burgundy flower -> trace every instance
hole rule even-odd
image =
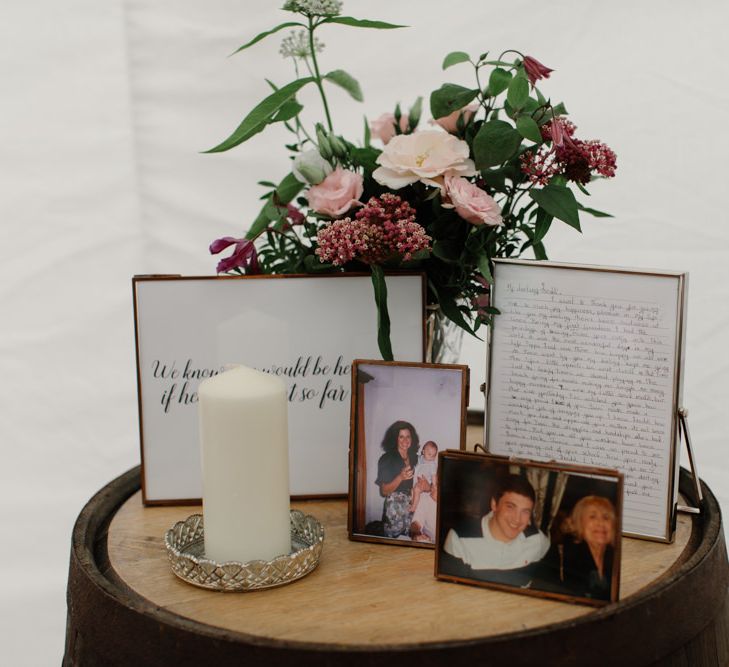
[[[286,207],[287,211],[287,217],[292,225],[299,225],[304,223],[305,219],[305,215],[301,211],[301,210],[292,204],[289,203]]]
[[[523,64],[528,78],[533,87],[537,80],[549,78],[550,75],[554,70],[547,67],[531,56],[525,56],[523,60]]]
[[[223,273],[228,272],[236,268],[241,268],[248,274],[254,274],[259,273],[259,268],[255,246],[251,240],[243,238],[223,237],[212,242],[209,248],[211,254],[217,254],[221,252],[232,245],[235,245],[234,251],[229,257],[221,259],[217,266],[217,273]]]

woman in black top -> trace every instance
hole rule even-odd
[[[611,600],[612,579],[616,533],[616,514],[613,504],[607,498],[592,495],[581,498],[575,505],[567,521],[567,527],[571,533],[558,548],[559,552],[559,578],[571,593],[583,597],[605,600]]]
[[[409,509],[413,484],[414,469],[417,462],[417,454],[419,443],[418,435],[413,425],[405,421],[396,421],[387,429],[381,445],[384,452],[378,462],[378,474],[375,482],[379,487],[380,493],[385,499],[383,507],[383,529],[386,537],[397,537],[410,531],[411,515]]]

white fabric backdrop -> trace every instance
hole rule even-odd
[[[282,84],[292,76],[274,37],[231,59],[226,56],[251,36],[288,17],[269,1],[112,0],[105,3],[75,0],[61,4],[44,1],[6,4],[0,27],[0,77],[4,86],[0,125],[2,213],[0,228],[0,436],[6,462],[1,471],[3,544],[0,554],[3,657],[12,665],[59,664],[65,623],[65,584],[71,528],[81,506],[99,487],[138,461],[130,276],[142,272],[212,273],[216,262],[205,251],[212,238],[243,233],[258,206],[256,180],[281,177],[287,167],[282,130],[268,131],[226,155],[199,154],[225,137],[268,90],[264,76]],[[618,153],[618,178],[593,186],[592,206],[615,213],[613,220],[585,219],[583,235],[558,225],[547,238],[551,259],[690,271],[689,317],[684,394],[702,475],[728,508],[729,463],[725,455],[728,358],[729,234],[725,200],[729,63],[723,49],[729,6],[720,0],[694,4],[657,2],[459,2],[444,6],[431,0],[400,2],[348,0],[345,14],[412,25],[408,30],[378,32],[336,26],[324,32],[323,68],[346,68],[362,83],[366,102],[361,106],[335,90],[331,95],[337,131],[359,138],[364,114],[374,117],[400,101],[405,106],[447,80],[466,83],[466,68],[440,72],[444,53],[519,48],[557,70],[542,88],[556,99],[564,99],[582,136],[602,138]],[[466,355],[476,374],[482,362],[482,346],[469,342]],[[319,114],[315,96],[303,95],[312,108]]]

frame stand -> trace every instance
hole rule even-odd
[[[677,511],[692,514],[700,514],[703,501],[703,497],[693,449],[691,443],[687,420],[688,416],[688,410],[684,407],[679,408],[677,417],[678,421],[678,432],[679,438],[685,441],[689,462],[691,475],[695,489],[698,507],[677,504]]]

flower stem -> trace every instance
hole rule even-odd
[[[314,69],[314,77],[316,85],[319,90],[323,105],[329,131],[333,133],[333,127],[327,101],[324,91],[316,57],[314,38],[314,32],[315,26],[311,17],[308,20],[309,25],[308,29],[309,35],[309,43],[312,62]]]

